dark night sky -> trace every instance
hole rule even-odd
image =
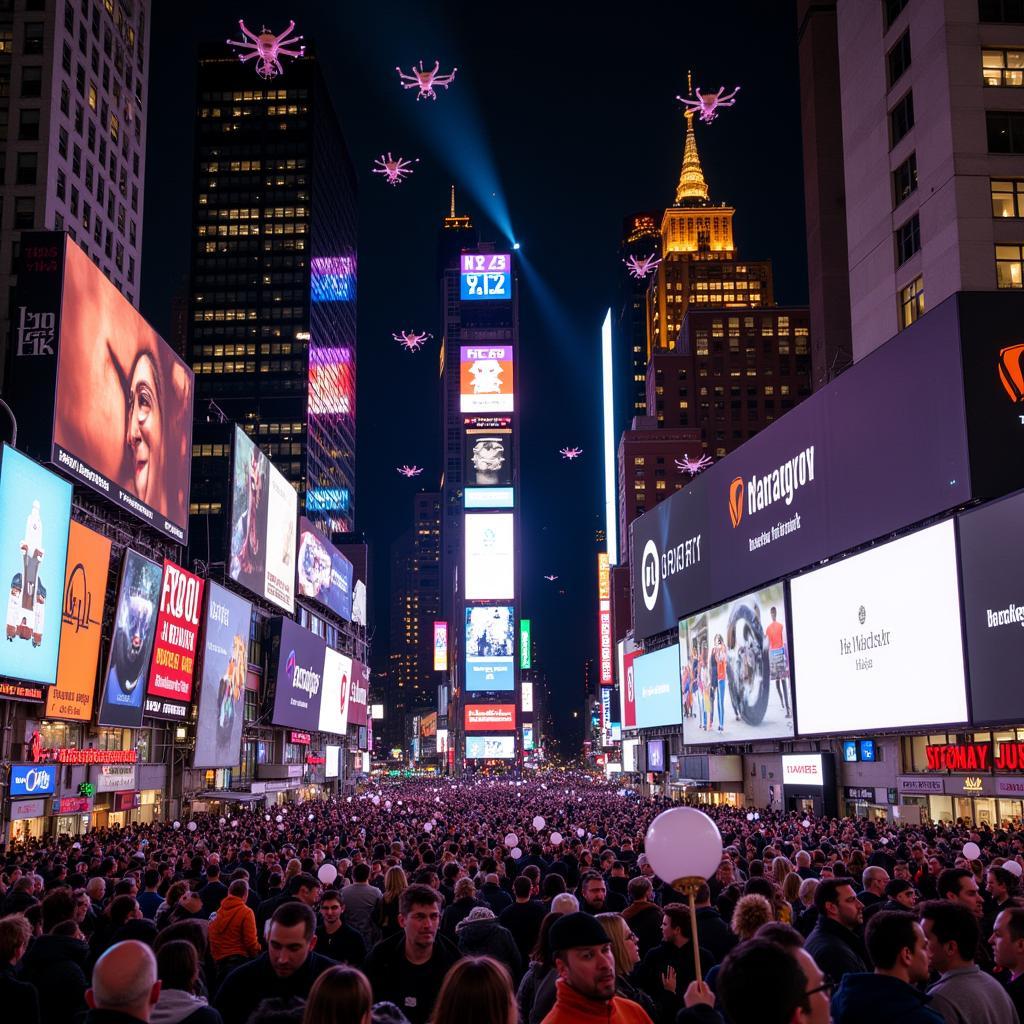
[[[157,0],[152,25],[142,312],[167,334],[171,298],[188,274],[195,45],[237,35],[237,18],[280,31],[291,17],[322,59],[337,111],[360,178],[357,523],[373,546],[374,664],[381,667],[387,654],[388,546],[410,523],[413,490],[436,487],[441,465],[436,340],[415,356],[402,352],[390,333],[410,327],[440,335],[434,252],[451,181],[458,188],[460,212],[470,213],[485,239],[503,240],[510,225],[534,273],[520,275],[520,384],[524,616],[531,618],[540,661],[549,673],[555,713],[563,722],[582,694],[583,660],[596,655],[595,529],[603,525],[599,327],[607,307],[616,303],[624,271],[617,254],[623,218],[634,211],[662,208],[672,200],[681,160],[684,122],[675,95],[685,91],[687,67],[704,88],[742,86],[738,102],[710,126],[698,125],[698,145],[713,201],[734,205],[740,253],[775,260],[776,299],[782,304],[807,302],[795,14],[790,0],[707,5],[681,1],[616,6],[612,17],[593,5],[428,3],[210,2]],[[399,88],[395,65],[407,68],[420,59],[460,68],[454,85],[430,104]],[[412,178],[392,189],[369,171],[383,150],[421,159]],[[399,477],[394,466],[409,462],[427,468],[416,482]],[[586,449],[577,463],[563,463],[557,449],[570,443]],[[561,576],[554,586],[541,578],[548,572]]]

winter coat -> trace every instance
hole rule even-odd
[[[832,997],[831,1010],[833,1024],[862,1024],[865,1020],[875,1024],[942,1024],[943,1018],[938,1012],[930,1007],[931,997],[897,978],[869,973],[847,973]]]
[[[698,937],[700,946],[708,949],[719,963],[723,961],[728,952],[738,943],[738,938],[715,908],[709,907],[701,907],[696,910]]]
[[[208,1005],[206,999],[178,989],[162,989],[158,1001],[151,1010],[150,1024],[222,1024],[222,1018],[219,1012]]]
[[[215,918],[211,921],[208,932],[209,945],[214,961],[218,961],[230,956],[242,956],[251,958],[259,955],[261,949],[256,928],[255,916],[244,900],[239,897],[230,895],[223,900]]]
[[[585,1024],[589,1021],[598,1022],[602,1024],[650,1024],[650,1018],[638,1004],[614,995],[610,1001],[597,1001],[585,998],[565,982],[561,980],[557,986],[556,1002],[554,1007],[543,1020],[542,1024]]]
[[[292,974],[280,979],[274,971],[267,954],[240,966],[229,973],[220,986],[215,999],[216,1008],[220,1011],[225,1024],[246,1024],[252,1014],[264,999],[296,997],[306,999],[315,980],[325,971],[335,965],[334,961],[310,951],[304,964]]]
[[[488,883],[485,883],[480,890],[480,897],[493,912],[497,916],[505,909],[513,903],[513,899],[500,885]]]
[[[521,1024],[529,1024],[538,989],[547,974],[554,970],[534,961],[530,963],[517,989],[516,998]]]
[[[847,973],[863,973],[867,971],[866,956],[862,941],[855,933],[837,922],[823,916],[819,916],[817,923],[808,937],[804,948],[813,958],[822,972],[834,982],[839,982]]]
[[[0,970],[0,1001],[5,1019],[21,1024],[40,1024],[39,1000],[36,992],[32,986],[16,978],[12,967],[6,966]]]
[[[460,958],[459,950],[440,934],[436,935],[431,959],[423,965],[411,968],[405,956],[405,933],[399,933],[374,945],[363,965],[363,971],[370,982],[375,999],[393,1002],[402,1010],[413,1024],[425,1024],[430,1014],[444,978],[450,969]]]
[[[45,1022],[71,1021],[78,1014],[86,1009],[84,994],[88,986],[85,970],[89,954],[89,948],[86,943],[67,936],[42,935],[32,942],[20,964],[22,980],[33,985],[39,995],[40,1017]]]
[[[492,957],[505,965],[513,979],[519,978],[522,968],[521,957],[511,932],[493,919],[485,918],[472,921],[463,921],[457,930],[457,942],[460,953],[470,956],[488,956]]]

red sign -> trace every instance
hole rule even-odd
[[[638,650],[624,653],[623,658],[623,677],[620,681],[620,691],[623,728],[636,728],[636,714],[633,661],[642,653]]]
[[[367,708],[370,672],[369,666],[353,658],[348,698],[348,725],[365,726],[368,720]],[[344,678],[342,695],[344,699]]]
[[[999,742],[998,754],[994,757],[991,742],[971,742],[973,743],[930,745],[926,747],[927,770],[934,771],[978,772],[989,772],[993,770],[1001,772],[1024,772],[1024,743],[1016,742]]]
[[[92,802],[90,798],[86,797],[66,797],[53,800],[53,814],[87,813],[92,810]]]
[[[326,758],[318,755],[307,755],[306,759],[306,763],[310,765],[322,765],[326,763]]]
[[[164,560],[161,596],[147,694],[150,699],[146,701],[146,714],[184,720],[192,695],[195,658],[201,613],[204,580],[170,561]]]
[[[136,809],[141,806],[141,792],[135,791],[127,791],[114,793],[114,811],[124,811]]]
[[[477,704],[475,705],[466,705],[464,716],[465,728],[466,732],[481,731],[515,730],[515,713],[516,709],[514,704]]]
[[[290,743],[294,744],[309,745],[311,742],[311,736],[309,733],[300,731],[292,730],[290,733]]]
[[[33,732],[31,744],[31,753],[34,761],[76,765],[101,764],[128,764],[137,763],[138,753],[136,749],[124,750],[109,750],[90,748],[42,748],[38,732]]]

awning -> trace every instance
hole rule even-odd
[[[235,791],[216,790],[212,791],[206,791],[196,795],[198,799],[243,802],[253,802],[262,801],[265,797],[260,793],[253,793],[246,791]]]

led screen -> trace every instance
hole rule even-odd
[[[784,786],[795,786],[820,788],[824,786],[824,774],[821,754],[782,755],[782,762],[783,782]]]
[[[967,713],[953,522],[948,521],[798,577],[791,582],[793,640],[796,662],[798,727],[801,733],[825,733],[965,722]]]
[[[107,673],[98,716],[99,725],[137,728],[141,726],[144,712],[143,696],[145,692],[155,636],[162,581],[162,566],[128,548],[125,555],[114,619],[114,629],[107,666]]]
[[[231,549],[229,573],[232,579],[261,597],[290,612],[294,611],[294,599],[297,492],[243,431],[236,427],[234,434]]]
[[[656,727],[682,724],[682,715],[678,644],[636,657],[633,666],[636,724],[638,728]]]
[[[515,597],[514,576],[514,518],[512,513],[497,513],[491,514],[469,513],[464,516],[465,546],[465,599],[470,600],[510,600]]]
[[[462,253],[460,268],[460,298],[465,301],[484,300],[506,300],[511,298],[511,259],[509,253]]]
[[[533,713],[534,709],[534,704],[533,683],[528,681],[521,682],[521,709],[523,713]]]
[[[505,731],[515,729],[515,704],[469,704],[464,707],[465,732],[484,731]]]
[[[329,744],[325,746],[325,778],[329,779],[339,777],[340,771],[340,755],[341,747],[337,745],[331,745]]]
[[[477,416],[465,418],[464,446],[465,450],[464,481],[468,488],[509,488],[513,482],[512,435],[511,416]]]
[[[320,707],[326,645],[324,640],[287,618],[274,619],[273,631],[272,670],[276,683],[272,720],[273,724],[309,731],[319,728]]]
[[[660,739],[656,740],[649,740],[647,743],[647,767],[650,772],[665,772],[665,741]]]
[[[509,606],[478,606],[466,608],[466,691],[510,691],[514,689],[514,670],[513,665],[515,637],[513,608]]]
[[[532,751],[535,749],[534,732],[533,724],[527,723],[522,726],[523,747],[524,751]]]
[[[23,681],[52,685],[56,680],[65,580],[72,488],[70,484],[11,447],[4,445],[0,457],[0,576],[9,586],[6,625],[6,642],[0,648],[0,675]]]
[[[510,487],[477,487],[469,486],[464,489],[464,503],[466,509],[497,509],[514,507],[514,489]]]
[[[353,658],[352,667],[352,673],[349,690],[347,724],[359,727],[365,727],[369,721],[368,704],[370,669],[368,665]],[[360,735],[365,730],[360,729]],[[361,746],[366,747],[364,741]]]
[[[345,735],[348,721],[348,702],[352,673],[352,658],[328,647],[325,650],[324,668],[318,726],[321,731],[339,735]]]
[[[433,670],[443,672],[448,670],[448,626],[446,621],[434,621],[433,626]]]
[[[513,350],[511,345],[485,346],[460,347],[460,408],[463,413],[485,413],[512,412],[514,407],[513,376]]]
[[[192,698],[195,660],[197,651],[204,582],[201,578],[165,559],[152,662],[146,690],[145,714],[155,717],[184,720]]]
[[[789,632],[783,585],[779,583],[680,621],[679,632],[685,744],[695,744],[791,737],[793,733]]]
[[[471,759],[514,759],[514,736],[466,736],[466,758]]]
[[[53,437],[52,459],[70,475],[181,544],[187,540],[194,379],[192,371],[156,333],[130,303],[75,243],[66,244]]]
[[[419,725],[420,729],[420,736],[423,738],[436,738],[438,717],[436,712],[431,712],[421,717]]]
[[[298,590],[301,595],[316,601],[348,620],[352,619],[352,598],[353,568],[351,562],[305,517],[301,517],[297,570]]]

